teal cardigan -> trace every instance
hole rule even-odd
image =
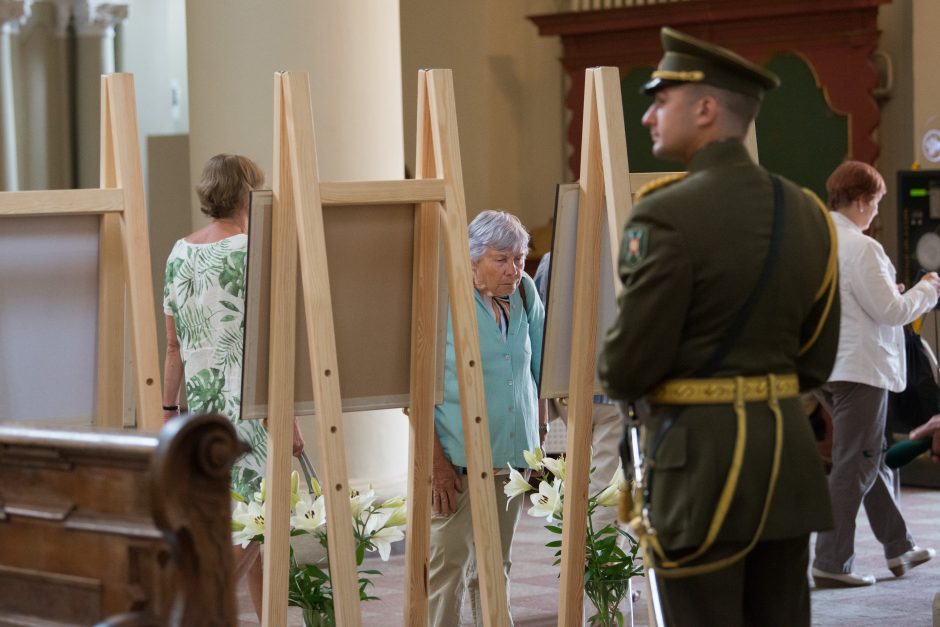
[[[485,394],[494,468],[505,468],[507,463],[516,468],[527,468],[522,452],[539,446],[537,385],[540,377],[545,311],[531,278],[523,273],[520,289],[526,289],[528,311],[524,313],[522,300],[518,289],[510,296],[509,330],[505,341],[493,315],[478,292],[474,290],[483,372]],[[445,359],[443,403],[435,407],[435,429],[446,456],[456,467],[467,467],[462,425],[452,321],[449,313]]]

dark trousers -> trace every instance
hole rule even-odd
[[[807,576],[809,534],[789,539],[759,542],[748,555],[729,567],[712,573],[684,578],[658,578],[666,623],[672,627],[808,627],[810,623],[810,600]],[[722,544],[714,546],[702,561],[706,562],[738,552],[743,545]]]
[[[820,532],[817,537],[814,566],[820,570],[832,573],[848,573],[853,571],[855,553],[854,546],[856,519],[860,506],[864,505],[873,534],[883,546],[885,558],[896,557],[915,547],[895,497],[894,478],[884,461],[886,412],[888,394],[886,390],[859,383],[835,381],[825,384],[815,392],[832,417],[833,433],[832,468],[828,480],[831,494],[834,528],[830,531]]]

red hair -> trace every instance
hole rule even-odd
[[[878,171],[871,165],[858,161],[845,161],[837,167],[829,177],[826,183],[829,209],[837,210],[858,200],[870,200],[886,191],[884,180]]]

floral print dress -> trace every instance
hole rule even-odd
[[[164,313],[173,316],[184,369],[185,391],[189,411],[193,413],[216,412],[227,416],[232,421],[239,438],[251,446],[251,451],[238,460],[232,470],[232,488],[239,493],[247,496],[259,489],[265,466],[267,442],[266,432],[260,420],[240,420],[240,404],[244,334],[245,288],[247,249],[247,235],[240,234],[207,244],[193,244],[182,239],[177,241],[167,260],[164,293]]]

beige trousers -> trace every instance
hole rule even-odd
[[[590,479],[589,494],[594,495],[605,489],[620,463],[619,447],[624,431],[624,421],[615,405],[597,403],[592,405],[592,447],[593,451],[592,466],[596,468]],[[597,508],[591,521],[596,531],[616,521],[617,507]],[[549,404],[549,420],[559,416],[568,425],[568,407],[553,399]]]
[[[465,596],[469,596],[470,608],[475,626],[483,626],[483,614],[474,551],[473,531],[467,477],[461,475],[462,491],[458,493],[457,511],[449,516],[432,515],[429,564],[429,627],[457,627],[460,623],[461,606]],[[513,535],[525,497],[520,495],[509,502],[507,510],[507,499],[503,491],[507,475],[493,475],[492,482],[496,499],[507,603],[509,599],[509,576],[511,565],[510,552]],[[510,615],[508,624],[513,625]]]

